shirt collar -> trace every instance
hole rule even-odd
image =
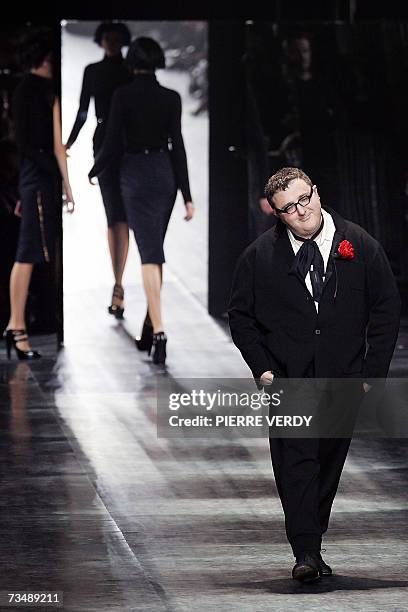
[[[320,236],[318,236],[317,241],[319,245],[326,241],[332,242],[334,234],[336,229],[332,216],[327,211],[322,208],[321,210],[324,220],[324,224],[322,232]]]

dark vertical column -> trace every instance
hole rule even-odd
[[[55,252],[55,260],[48,264],[35,265],[28,298],[26,315],[29,332],[33,334],[56,334],[57,347],[61,344],[63,337],[63,284],[62,261],[62,181],[60,181],[55,204],[57,212],[57,222]],[[60,20],[54,17],[43,21],[33,20],[32,25],[33,31],[48,28],[52,34],[54,50],[54,68],[53,83],[55,93],[61,101],[61,81],[60,77],[61,59],[61,37]]]
[[[63,292],[63,242],[62,219],[62,206],[59,204],[59,219],[56,240],[55,280],[55,318],[57,341],[57,348],[63,344],[64,336],[64,315]],[[60,101],[61,113],[62,111],[61,82],[61,29],[60,20],[58,17],[53,25],[56,44],[55,81],[56,91]],[[59,195],[59,201],[62,205],[62,183]]]
[[[242,57],[245,50],[244,21],[210,21],[209,28],[209,111],[210,115],[209,176],[209,225],[208,310],[212,316],[221,316],[226,312],[234,266],[239,255],[248,243],[248,202],[247,165],[245,157],[245,85],[243,76]]]
[[[14,90],[19,80],[18,68],[15,49],[21,27],[4,23],[0,28],[0,111],[1,115],[0,130],[0,335],[8,323],[10,314],[9,291],[9,280],[15,257],[20,221],[13,213],[18,197],[18,187],[19,158],[15,141],[11,110],[11,103]]]

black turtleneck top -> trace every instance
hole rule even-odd
[[[186,154],[181,129],[181,111],[182,107],[180,95],[175,91],[164,87],[159,84],[154,73],[142,73],[134,76],[133,81],[129,84],[119,88],[114,93],[104,140],[102,147],[95,159],[95,163],[89,174],[89,178],[101,174],[108,165],[125,153],[139,152],[145,148],[163,148],[168,149],[170,143],[170,151],[178,187],[181,191],[185,202],[191,200]]]
[[[54,154],[53,117],[54,92],[52,80],[28,72],[15,89],[12,100],[12,113],[15,126],[15,137],[20,156],[32,159],[45,171],[54,171],[56,167],[56,162]]]
[[[98,124],[104,124],[108,118],[112,95],[117,88],[131,81],[131,76],[126,66],[121,54],[113,56],[105,56],[102,61],[86,66],[84,72],[78,112],[74,124],[67,142],[67,147],[70,148],[77,138],[80,131],[86,121],[91,97],[94,97],[95,109],[95,113],[98,120]]]

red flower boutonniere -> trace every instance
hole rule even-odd
[[[352,244],[347,240],[344,240],[340,242],[340,243],[335,254],[336,257],[341,259],[350,260],[354,258],[354,248]]]

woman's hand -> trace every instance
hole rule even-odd
[[[75,207],[75,203],[70,185],[66,185],[64,182],[64,192],[63,196],[64,200],[64,207],[66,211],[70,214],[74,213]]]
[[[184,220],[188,221],[192,219],[194,214],[194,206],[192,202],[190,201],[189,201],[185,203],[186,213],[185,217],[184,215]]]
[[[16,203],[16,205],[14,211],[14,215],[15,215],[21,218],[22,217],[21,206],[21,200],[18,200]]]

